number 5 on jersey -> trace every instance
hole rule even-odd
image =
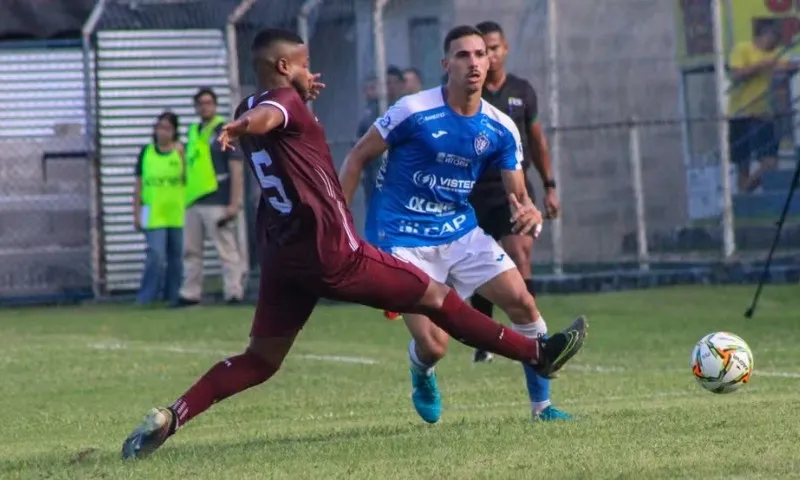
[[[286,193],[282,182],[279,177],[267,173],[269,168],[273,162],[269,154],[264,150],[253,152],[250,159],[254,167],[260,186],[263,190],[272,189],[276,190],[278,194],[268,197],[271,206],[284,215],[288,215],[291,211],[293,206]]]

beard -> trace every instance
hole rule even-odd
[[[293,87],[303,99],[308,99],[309,86],[306,81],[302,81],[297,79],[291,79],[291,83]]]

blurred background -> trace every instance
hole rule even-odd
[[[561,220],[548,223],[534,251],[535,270],[546,291],[597,290],[692,282],[747,282],[755,279],[772,240],[797,161],[795,107],[800,90],[794,73],[775,73],[758,97],[769,104],[769,115],[780,144],[777,161],[753,189],[741,190],[730,155],[745,138],[730,138],[730,99],[740,84],[731,81],[727,60],[736,46],[755,42],[757,27],[767,20],[779,28],[779,55],[793,62],[800,28],[795,2],[737,0],[277,0],[4,0],[0,26],[0,303],[42,303],[129,297],[140,288],[146,255],[145,236],[134,227],[133,201],[137,156],[152,137],[154,120],[166,109],[179,115],[181,140],[186,142],[187,127],[198,120],[194,95],[203,87],[215,91],[218,114],[229,119],[233,105],[255,89],[248,57],[251,39],[263,28],[280,27],[298,31],[310,44],[312,71],[321,72],[328,88],[311,107],[325,127],[337,167],[358,137],[359,124],[400,95],[440,84],[443,37],[452,26],[492,20],[502,24],[509,42],[508,71],[529,80],[538,92],[540,116],[550,143],[563,213]],[[792,199],[771,280],[798,282],[800,242],[800,197]],[[252,249],[252,215],[258,191],[245,167],[245,208],[237,223],[237,240],[246,289],[252,295],[258,273]],[[219,295],[221,263],[212,239],[206,238],[204,252],[205,297]],[[364,221],[362,192],[352,206],[360,229]]]

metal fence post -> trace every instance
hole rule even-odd
[[[727,108],[725,87],[726,79],[726,50],[724,44],[724,23],[723,0],[712,0],[713,16],[713,33],[715,57],[714,61],[718,117],[718,133],[721,183],[722,191],[722,199],[723,259],[729,260],[735,251],[734,225],[732,199],[732,189],[730,175],[730,148],[728,140],[729,132],[729,127],[726,115]]]
[[[309,16],[313,10],[323,3],[324,0],[305,0],[301,7],[300,12],[297,17],[297,26],[299,35],[307,46],[310,46]],[[309,109],[313,111],[313,102],[309,101],[307,104]]]
[[[100,159],[96,146],[98,141],[96,128],[97,114],[95,98],[96,89],[95,66],[96,57],[92,54],[94,33],[105,9],[108,0],[98,0],[82,28],[82,41],[84,80],[85,128],[84,134],[85,146],[89,164],[89,190],[90,202],[89,206],[90,224],[92,292],[96,299],[104,293],[104,278],[102,266],[102,233],[100,197]]]
[[[548,41],[549,105],[549,114],[552,131],[550,142],[550,150],[554,179],[560,191],[564,191],[560,182],[561,178],[561,145],[559,93],[558,51],[557,0],[548,0]],[[557,275],[563,275],[563,236],[562,215],[552,221],[553,272]]]
[[[629,160],[632,188],[634,197],[637,239],[637,259],[640,271],[648,271],[650,268],[644,195],[642,176],[640,133],[636,118],[632,117],[630,120],[629,135]]]
[[[234,110],[242,98],[239,70],[238,44],[236,32],[236,24],[251,8],[255,4],[257,0],[242,0],[229,16],[226,23],[225,32],[228,51],[228,72],[231,90],[231,104]]]
[[[391,0],[375,0],[373,15],[373,27],[375,64],[379,105],[379,114],[383,115],[388,108],[388,101],[386,67],[385,36],[383,21],[383,13],[386,6]]]

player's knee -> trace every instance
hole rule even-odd
[[[526,324],[535,322],[540,316],[534,297],[526,290],[520,289],[519,291],[515,291],[507,308],[506,312],[512,322],[516,324]]]
[[[531,258],[531,252],[526,248],[520,245],[514,245],[513,247],[507,250],[509,256],[518,268],[530,268]]]
[[[247,351],[257,357],[264,362],[264,366],[265,370],[279,370],[293,343],[295,337],[287,338],[266,338],[252,337],[248,346]]]
[[[450,293],[451,289],[446,285],[431,279],[431,280],[424,294],[415,307],[415,311],[410,313],[421,313],[426,315],[430,312],[439,310],[442,306],[446,297]]]
[[[442,336],[431,332],[427,334],[414,339],[419,349],[420,357],[431,363],[438,361],[444,357],[447,351],[448,339],[446,335]]]

